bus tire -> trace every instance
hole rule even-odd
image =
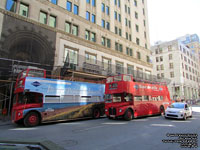
[[[24,126],[27,127],[31,127],[39,125],[40,121],[40,120],[39,116],[37,112],[30,112],[25,116],[24,121]]]
[[[128,121],[132,120],[133,118],[133,113],[131,109],[127,109],[124,115],[124,119]]]
[[[99,108],[94,108],[93,111],[93,118],[96,119],[100,118],[101,113]]]
[[[163,105],[161,105],[160,108],[160,114],[163,116],[165,113],[165,109]]]

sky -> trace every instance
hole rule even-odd
[[[200,0],[147,0],[148,14],[149,21],[150,41],[151,45],[154,45],[155,42],[160,41],[170,41],[187,34],[196,34],[200,37]]]

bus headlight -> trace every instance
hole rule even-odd
[[[109,110],[105,109],[106,112]]]
[[[18,116],[22,115],[20,114],[22,113],[18,112]]]
[[[122,109],[119,109],[120,114],[122,111]]]

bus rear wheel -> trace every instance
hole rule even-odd
[[[28,113],[24,119],[24,124],[26,127],[30,127],[37,126],[40,122],[39,116],[38,113],[34,112],[29,112],[31,113]]]
[[[129,108],[125,113],[124,115],[124,119],[128,121],[132,120],[133,118],[133,114],[131,110]]]
[[[100,109],[96,108],[93,110],[93,118],[96,118],[94,119],[100,118]]]

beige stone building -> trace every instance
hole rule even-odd
[[[0,29],[1,37],[0,52],[2,52],[1,58],[5,58],[44,64],[48,64],[53,66],[53,70],[60,72],[59,68],[67,69],[67,74],[72,71],[74,76],[75,75],[83,77],[84,72],[87,77],[87,73],[102,76],[119,73],[132,73],[132,70],[136,70],[150,74],[152,73],[152,65],[150,62],[150,49],[147,10],[147,4],[146,0],[61,0],[0,0]],[[9,44],[8,40],[11,41],[16,41]]]
[[[199,61],[198,54],[194,53],[191,49],[180,40],[175,40],[173,41],[165,42],[156,44],[156,45],[151,47],[152,53],[152,61],[154,65],[153,67],[153,71],[157,76],[159,78],[167,78],[171,80],[170,84],[168,86],[168,90],[169,88],[171,98],[175,100],[179,98],[187,100],[195,100],[199,99]]]

